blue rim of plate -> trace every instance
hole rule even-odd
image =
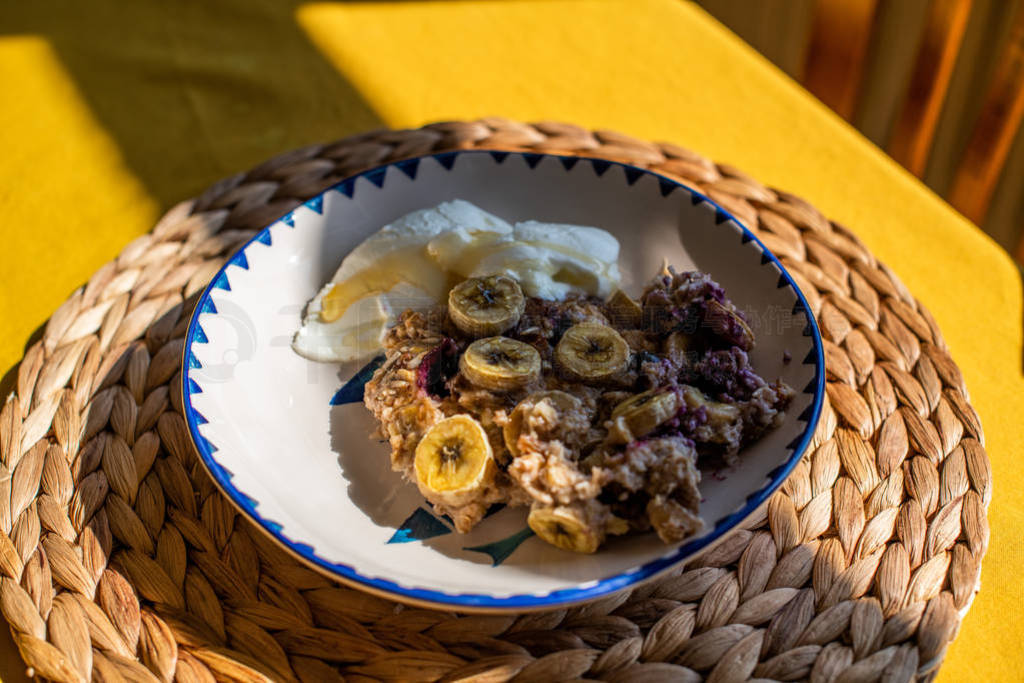
[[[332,191],[340,191],[350,198],[357,179],[366,178],[381,188],[388,167],[396,167],[407,175],[423,159],[432,158],[450,171],[458,156],[490,154],[500,165],[509,157],[521,157],[532,170],[546,157],[558,159],[568,171],[578,162],[589,161],[600,176],[612,167],[623,167],[628,185],[645,175],[656,177],[663,197],[678,189],[688,192],[693,206],[705,202],[715,209],[717,225],[731,220],[739,229],[742,243],[754,242],[762,252],[761,265],[774,264],[780,271],[779,287],[790,286],[797,298],[792,315],[802,313],[807,321],[802,334],[811,338],[813,348],[803,364],[815,363],[814,378],[801,393],[813,394],[814,400],[797,419],[806,423],[804,431],[785,448],[792,451],[788,459],[766,475],[769,483],[748,496],[743,506],[718,520],[709,534],[681,545],[670,553],[640,566],[606,578],[551,592],[497,597],[488,594],[456,593],[420,588],[410,588],[385,579],[363,576],[351,566],[323,559],[310,544],[288,538],[279,523],[265,518],[257,510],[259,503],[232,484],[233,474],[212,456],[216,449],[199,431],[199,425],[206,421],[191,404],[191,394],[202,390],[190,378],[190,350],[195,341],[199,315],[214,309],[210,296],[219,283],[226,281],[226,268],[255,242],[270,244],[269,229],[279,222],[291,220],[291,212],[272,222],[239,248],[216,273],[204,290],[191,315],[183,347],[181,388],[184,414],[191,439],[205,468],[228,499],[265,532],[298,558],[341,581],[400,600],[427,603],[446,608],[505,610],[527,610],[559,607],[589,601],[641,583],[687,559],[720,539],[758,509],[782,484],[799,461],[812,438],[823,407],[825,384],[823,344],[817,324],[805,297],[786,269],[770,250],[734,216],[707,196],[676,180],[650,170],[624,163],[585,156],[475,149],[435,153],[388,163],[355,174],[326,189],[302,205],[322,209],[323,196]]]

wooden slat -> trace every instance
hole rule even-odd
[[[1014,138],[1024,117],[1024,4],[1016,12],[1008,41],[997,61],[994,74],[968,144],[957,170],[949,197],[951,204],[967,217],[979,225],[984,221],[990,201]]]
[[[937,124],[969,17],[972,0],[931,0],[906,99],[896,121],[889,143],[889,154],[918,177],[923,175]]]
[[[878,3],[877,0],[816,0],[809,47],[805,61],[803,83],[807,88],[827,105],[848,120],[853,117],[864,71],[866,56]]]

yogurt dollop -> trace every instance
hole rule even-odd
[[[445,300],[451,287],[467,278],[503,273],[518,280],[527,296],[562,301],[572,293],[607,298],[619,284],[618,257],[620,244],[610,233],[595,227],[527,221],[513,225],[465,201],[458,199],[405,215],[366,238],[345,258],[332,278],[309,303],[302,325],[292,343],[294,351],[307,358],[320,361],[348,361],[361,359],[378,352],[383,336],[399,314],[408,309],[423,311]]]

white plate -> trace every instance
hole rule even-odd
[[[185,414],[197,451],[215,481],[244,514],[293,553],[334,578],[401,601],[471,611],[530,610],[587,601],[642,582],[706,549],[753,512],[785,479],[808,444],[821,408],[825,386],[820,335],[794,282],[761,243],[709,199],[671,180],[639,168],[605,161],[537,154],[467,151],[423,157],[376,168],[341,183],[270,225],[232,257],[204,292],[191,319],[184,352],[183,390]],[[704,477],[701,487],[706,533],[674,546],[663,545],[653,533],[613,539],[595,555],[572,555],[530,536],[523,508],[499,510],[463,536],[432,514],[415,487],[390,471],[387,446],[369,438],[375,422],[361,403],[360,365],[317,364],[296,356],[289,345],[304,306],[352,248],[372,232],[406,213],[459,197],[509,221],[536,220],[599,226],[617,236],[622,246],[620,264],[626,290],[635,295],[666,259],[680,270],[695,268],[709,272],[747,315],[758,340],[750,358],[760,374],[770,380],[780,377],[798,392],[782,426],[743,452],[739,467]]]

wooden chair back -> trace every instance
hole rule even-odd
[[[982,105],[946,196],[952,205],[977,224],[982,224],[1024,115],[1024,1],[1016,8],[1008,38],[1001,48],[987,83],[978,84]],[[917,176],[923,176],[972,8],[972,0],[930,0],[902,107],[898,111],[888,139],[887,152]],[[879,0],[814,0],[811,36],[805,58],[802,81],[809,90],[846,119],[853,119],[864,78],[865,65],[880,5]],[[1024,234],[1017,249],[1017,260],[1024,265]]]

